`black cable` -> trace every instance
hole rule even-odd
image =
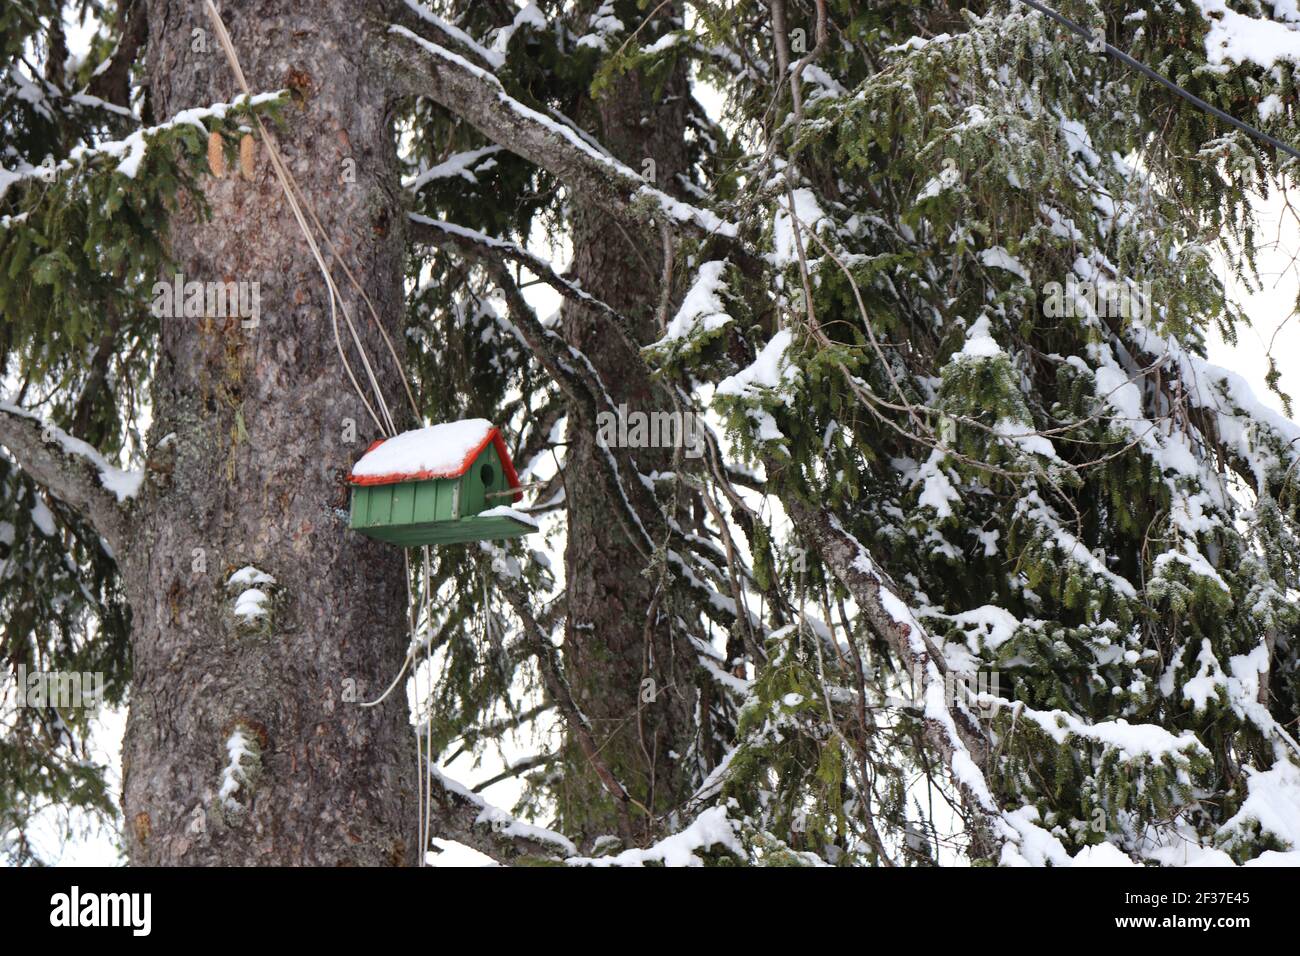
[[[1260,130],[1213,106],[1107,42],[1103,41],[1105,52],[1160,84],[1194,105],[1238,129],[1249,134],[1299,160],[1300,151]],[[1090,42],[1095,40],[1093,33],[1080,24],[1034,0],[1018,0],[1048,17]]]

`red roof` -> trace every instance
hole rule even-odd
[[[493,444],[500,459],[509,488],[519,489],[519,480],[503,438],[497,428],[492,427],[479,444],[472,448],[458,465],[443,469],[413,472],[398,472],[360,477],[349,475],[348,482],[353,485],[372,486],[419,480],[454,478],[464,475],[489,442]],[[366,449],[366,455],[388,440],[379,438]],[[511,500],[518,501],[523,495],[522,491],[517,491]]]

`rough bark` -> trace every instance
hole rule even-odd
[[[108,66],[92,78],[87,88],[88,93],[120,107],[128,107],[130,98],[130,72],[140,47],[146,40],[148,29],[145,0],[118,0],[115,13],[121,26],[121,36],[117,48],[109,60]]]
[[[408,864],[416,861],[415,754],[402,694],[371,710],[357,705],[386,686],[403,658],[405,605],[401,551],[352,534],[346,528],[345,470],[377,432],[342,370],[330,325],[327,293],[260,147],[252,183],[234,175],[204,184],[212,218],[183,203],[171,222],[170,251],[186,280],[259,282],[261,324],[246,330],[237,319],[162,319],[150,437],[152,479],[140,504],[140,523],[122,568],[133,611],[134,681],[123,763],[127,850],[135,864]],[[383,78],[364,66],[366,6],[334,0],[262,0],[222,4],[222,13],[254,90],[291,89],[295,100],[273,136],[344,260],[367,290],[392,337],[400,342],[402,237],[394,145]],[[157,115],[233,98],[237,87],[198,2],[150,0],[148,74]],[[274,577],[267,617],[252,628],[234,616],[230,573],[249,564]],[[402,393],[398,373],[356,295],[344,289],[393,410]],[[237,731],[260,748],[260,758],[243,761],[242,784],[226,801],[220,797],[229,739]],[[356,423],[356,442],[346,442],[348,419]]]
[[[590,421],[570,416],[564,475],[567,505],[565,669],[577,703],[589,722],[605,766],[636,801],[658,814],[681,805],[689,795],[690,779],[685,763],[693,747],[693,657],[680,659],[673,644],[671,603],[641,549],[644,545],[623,532],[614,515],[620,506],[606,491],[600,474],[608,467]],[[628,319],[637,342],[647,344],[659,336],[655,316],[663,285],[663,251],[656,230],[610,217],[601,198],[575,192],[572,225],[575,254],[570,271],[578,286]],[[583,104],[575,119],[616,157],[637,171],[652,159],[658,187],[664,190],[686,166],[684,69],[678,68],[658,91],[635,70],[619,78],[599,100]],[[615,405],[625,404],[630,412],[673,411],[659,406],[644,365],[613,328],[608,314],[588,303],[569,300],[561,315],[564,338],[588,357]],[[642,813],[613,798],[573,734],[569,773],[560,788],[560,818],[566,830],[591,837],[619,831],[641,840],[653,833]],[[643,474],[672,468],[672,449],[635,449],[636,464]]]

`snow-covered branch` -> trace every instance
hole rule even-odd
[[[738,228],[710,211],[684,203],[651,186],[634,170],[588,143],[570,127],[531,108],[509,95],[495,75],[450,49],[397,24],[391,27],[379,55],[404,94],[428,97],[467,121],[486,137],[552,173],[574,191],[622,221],[646,223],[664,219],[687,232],[735,237]]]
[[[22,470],[52,495],[85,517],[116,553],[121,554],[127,539],[127,514],[123,505],[137,494],[143,480],[143,472],[125,472],[109,464],[98,451],[86,443],[41,420],[38,416],[7,402],[0,402],[0,444],[8,450]]]
[[[254,108],[278,99],[283,92],[257,94],[251,97],[241,96],[228,103],[215,103],[209,106],[182,110],[165,123],[135,131],[121,140],[105,141],[88,147],[79,145],[61,162],[51,165],[36,165],[20,162],[11,169],[0,168],[0,198],[13,185],[21,181],[47,180],[60,174],[74,170],[81,164],[100,158],[118,161],[113,170],[129,178],[135,178],[153,140],[161,134],[179,126],[190,125],[207,134],[206,120],[225,120],[230,113]]]
[[[630,326],[629,321],[614,308],[560,275],[542,258],[518,245],[444,220],[438,220],[416,213],[410,213],[408,217],[410,234],[415,241],[443,248],[454,248],[467,252],[490,255],[522,265],[568,300],[600,310],[626,329]]]
[[[431,42],[460,54],[480,68],[493,73],[503,65],[504,57],[499,53],[480,44],[457,26],[440,17],[418,0],[393,0],[389,14],[390,20]]]
[[[921,676],[926,739],[941,756],[961,794],[970,827],[972,858],[993,858],[1008,834],[981,768],[988,754],[988,740],[972,716],[948,701],[943,672],[944,660],[905,604],[887,584],[865,548],[828,510],[811,505],[790,494],[782,501],[796,527],[851,595],[872,628],[885,640],[909,672]]]
[[[429,779],[432,799],[437,808],[438,837],[464,844],[490,857],[499,863],[511,863],[523,857],[550,858],[565,858],[575,855],[577,850],[573,843],[561,834],[520,820],[486,802],[482,797],[443,774],[436,768],[430,768]]]

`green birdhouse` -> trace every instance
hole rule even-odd
[[[500,432],[484,419],[473,419],[429,426],[375,442],[353,467],[348,483],[352,484],[350,528],[373,538],[409,547],[430,544],[447,544],[518,537],[538,530],[535,520],[509,507],[522,496],[516,473]]]

